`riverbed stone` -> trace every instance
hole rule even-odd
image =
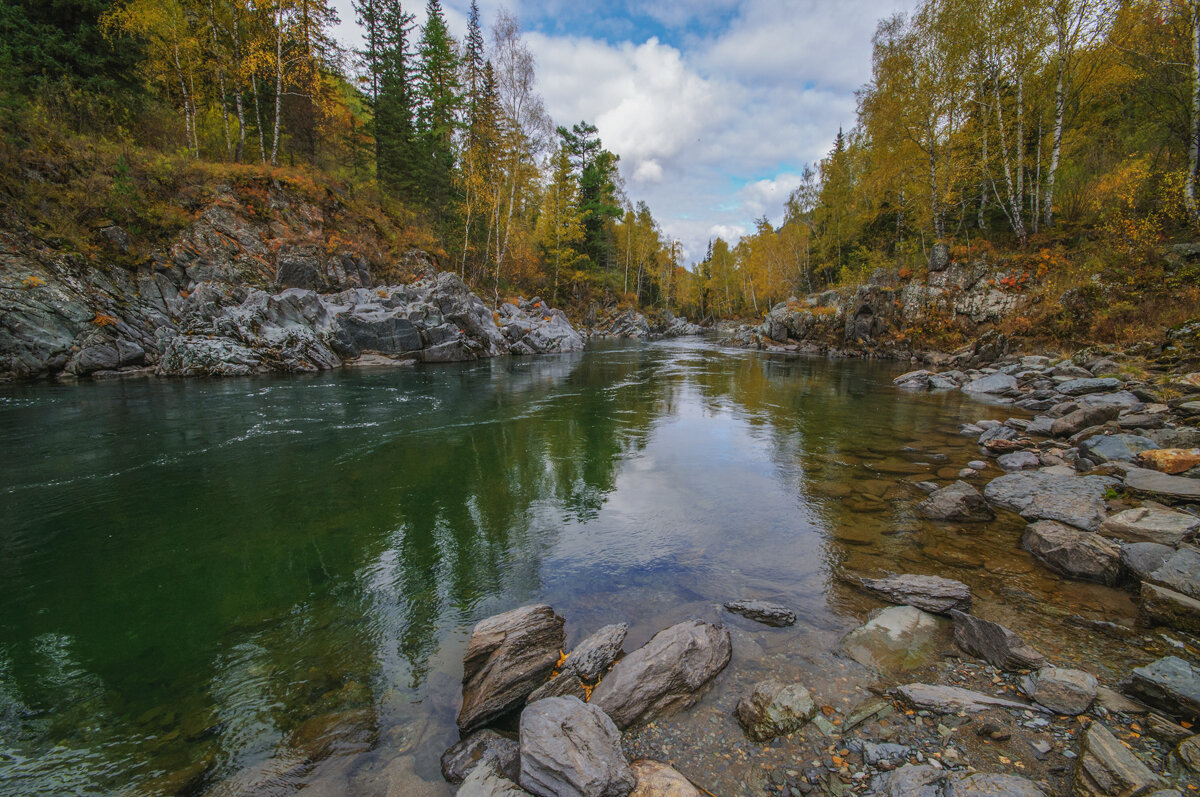
[[[928,498],[917,505],[917,511],[921,516],[933,519],[969,522],[974,521],[987,521],[994,518],[994,513],[982,496],[974,487],[963,481],[958,481],[934,492]]]
[[[1143,581],[1152,573],[1164,564],[1175,552],[1175,548],[1170,546],[1157,543],[1142,542],[1122,545],[1120,557],[1121,564],[1125,571],[1136,581]]]
[[[607,625],[596,631],[576,646],[570,653],[563,668],[572,671],[582,679],[590,683],[599,679],[619,656],[628,631],[628,625],[624,623]]]
[[[774,679],[768,679],[756,685],[750,695],[740,698],[733,713],[747,736],[757,742],[763,742],[797,731],[812,719],[817,710],[817,706],[808,691],[801,684],[786,684]]]
[[[1016,390],[1018,386],[1016,378],[1011,375],[998,372],[974,379],[962,388],[964,392],[990,395],[1002,395]]]
[[[862,578],[859,582],[864,589],[889,602],[913,607],[938,614],[948,614],[952,610],[969,611],[971,604],[971,591],[967,585],[958,581],[936,576],[909,574],[900,574],[877,579]]]
[[[1115,378],[1108,377],[1106,378],[1083,378],[1073,379],[1059,384],[1057,388],[1058,392],[1072,397],[1095,393],[1109,392],[1120,389],[1122,385],[1121,381]]]
[[[965,652],[983,659],[998,668],[1005,670],[1021,670],[1041,667],[1046,662],[1046,658],[1005,626],[953,609],[951,613],[954,623],[954,635],[956,643]]]
[[[897,687],[894,691],[903,701],[917,709],[926,710],[940,714],[951,714],[960,712],[975,713],[993,708],[998,708],[1046,711],[1039,707],[1002,698],[995,697],[964,688],[935,684],[913,683]]]
[[[842,650],[856,661],[883,673],[904,672],[922,667],[948,643],[946,623],[933,615],[911,606],[894,606],[874,611],[868,622],[847,634],[842,643]]]
[[[1146,437],[1122,433],[1107,435],[1096,435],[1082,440],[1079,444],[1079,454],[1095,462],[1133,462],[1138,453],[1152,449],[1157,445],[1154,441]]]
[[[1177,475],[1200,465],[1200,449],[1153,449],[1140,452],[1136,455],[1138,464],[1146,468],[1171,475]]]
[[[457,719],[458,727],[465,731],[474,730],[516,708],[536,689],[545,682],[557,663],[565,639],[563,618],[555,614],[551,607],[544,603],[515,609],[480,621],[472,631],[464,658],[463,703]]]
[[[741,600],[724,603],[724,608],[731,612],[735,613],[764,624],[775,627],[783,627],[793,625],[797,618],[793,611],[780,605],[758,600]]]
[[[637,784],[630,797],[701,797],[700,791],[678,771],[661,762],[648,759],[636,759],[631,765]]]
[[[1162,625],[1195,633],[1200,633],[1200,600],[1158,585],[1147,582],[1141,585],[1139,607],[1143,622]]]
[[[1143,702],[1161,709],[1172,715],[1190,718],[1200,718],[1200,668],[1176,656],[1167,656],[1141,667],[1132,670],[1129,680],[1124,686],[1126,692]]]
[[[1163,509],[1144,507],[1139,507],[1123,511],[1106,519],[1098,529],[1101,534],[1131,542],[1152,542],[1173,546],[1177,546],[1194,535],[1200,528],[1200,518],[1186,513]]]
[[[1031,451],[1019,451],[1001,455],[997,459],[997,464],[1004,470],[1009,472],[1034,469],[1038,468],[1041,464],[1039,456],[1035,453]]]
[[[1096,697],[1099,684],[1095,676],[1081,670],[1048,666],[1040,669],[1025,679],[1024,688],[1026,695],[1039,704],[1059,714],[1076,715],[1083,713],[1089,708]]]
[[[1054,420],[1051,425],[1050,436],[1057,438],[1069,438],[1088,428],[1101,425],[1119,417],[1120,407],[1094,406],[1078,408]]]
[[[1200,735],[1192,735],[1180,742],[1175,751],[1176,755],[1183,764],[1193,773],[1200,773]]]
[[[457,792],[456,797],[529,797],[529,793],[520,787],[512,780],[503,775],[494,761],[484,760],[470,771]],[[396,791],[396,797],[408,797],[409,791]],[[392,793],[389,789],[388,797],[392,797]]]
[[[1151,496],[1160,500],[1191,502],[1200,501],[1200,479],[1171,475],[1141,468],[1131,468],[1126,471],[1124,486],[1135,493]]]
[[[451,783],[461,783],[483,760],[494,760],[500,775],[514,782],[519,778],[519,743],[488,728],[472,733],[449,748],[441,757],[441,768],[443,776]]]
[[[1152,583],[1175,591],[1194,599],[1200,599],[1200,549],[1187,545],[1183,545],[1165,561],[1162,566],[1150,574],[1146,580]]]
[[[1117,546],[1095,533],[1080,531],[1058,522],[1044,520],[1029,524],[1022,538],[1022,547],[1051,569],[1068,577],[1111,585],[1117,584],[1120,576],[1120,551]]]
[[[732,647],[729,631],[723,626],[699,620],[687,620],[659,632],[644,646],[626,656],[612,668],[592,694],[590,702],[605,711],[620,728],[624,729],[640,721],[647,721],[677,708],[686,708],[699,700],[702,688],[722,671],[730,662]]]
[[[538,797],[626,797],[636,785],[634,774],[623,754],[620,734],[615,724],[601,709],[572,697],[557,697],[542,700],[527,706],[520,716],[520,786]]]
[[[1110,393],[1100,393],[1081,396],[1076,401],[1082,407],[1109,407],[1124,411],[1136,412],[1144,408],[1144,403],[1134,392],[1127,390],[1122,390]]]
[[[1081,477],[1060,475],[1038,471],[1029,471],[1004,475],[990,482],[984,489],[984,496],[992,504],[1016,512],[1028,520],[1054,520],[1090,531],[1096,530],[1106,517],[1105,492],[1118,483],[1110,477],[1096,476]]]
[[[586,701],[587,693],[581,680],[574,671],[565,668],[536,689],[526,699],[527,704],[551,697],[564,697],[571,696]]]
[[[977,772],[949,771],[926,764],[910,765],[876,776],[871,782],[868,793],[880,797],[1045,797],[1045,793],[1034,781],[1015,775]]]
[[[1074,794],[1080,797],[1129,797],[1146,794],[1161,784],[1152,771],[1130,750],[1120,743],[1104,725],[1094,721],[1088,728],[1084,735],[1074,774]]]

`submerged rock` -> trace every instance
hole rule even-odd
[[[913,607],[938,614],[948,614],[952,610],[969,611],[971,604],[970,588],[961,582],[936,576],[901,574],[878,579],[859,579],[862,587],[889,602]]]
[[[1146,703],[1164,710],[1173,715],[1200,719],[1200,669],[1184,660],[1174,656],[1168,656],[1133,670],[1125,689],[1129,694]]]
[[[626,656],[612,668],[592,694],[590,703],[604,710],[622,730],[638,722],[652,719],[674,709],[688,707],[699,699],[701,689],[728,665],[732,651],[729,631],[722,626],[698,620],[689,620],[660,631],[644,646]]]
[[[1064,476],[1036,471],[1009,474],[993,480],[985,487],[984,496],[990,503],[1018,513],[1028,520],[1055,520],[1090,531],[1096,530],[1106,517],[1105,492],[1118,483],[1110,477],[1091,476],[1083,477]]]
[[[457,719],[458,726],[465,731],[473,730],[516,708],[536,689],[546,681],[558,661],[565,637],[563,618],[555,614],[551,606],[539,604],[513,610],[481,621],[473,629],[464,658],[463,703]]]
[[[484,729],[471,734],[448,749],[441,757],[441,770],[445,779],[451,783],[461,783],[484,760],[494,760],[498,772],[504,777],[515,782],[519,776],[519,746],[518,742],[489,729]]]
[[[1034,701],[1058,714],[1077,715],[1087,711],[1096,697],[1099,684],[1095,676],[1081,670],[1052,667],[1043,667],[1025,680],[1025,692]]]
[[[842,643],[842,650],[859,663],[884,673],[909,671],[923,666],[949,642],[945,622],[933,615],[911,606],[895,606],[875,611],[868,622],[847,634]]]
[[[951,612],[954,623],[954,638],[959,647],[967,653],[979,657],[1002,670],[1019,670],[1037,668],[1045,663],[1045,657],[1004,626],[956,610]]]
[[[544,699],[527,706],[522,713],[520,723],[520,786],[539,797],[626,797],[636,785],[633,772],[623,755],[620,734],[612,720],[599,708],[570,697]]]
[[[994,518],[994,513],[979,492],[969,484],[963,481],[957,481],[952,484],[936,491],[917,506],[918,513],[924,517],[941,520],[966,521],[986,521]]]
[[[741,600],[725,603],[723,608],[769,626],[782,627],[793,625],[797,618],[795,613],[786,607],[757,600]]]
[[[1122,797],[1147,793],[1161,782],[1134,753],[1123,745],[1100,722],[1093,722],[1085,732],[1074,775],[1074,794],[1083,797]]]
[[[914,708],[930,711],[941,714],[948,714],[961,712],[976,713],[992,708],[1002,708],[1026,710],[1037,707],[1022,703],[992,696],[959,687],[929,684],[914,683],[898,687],[894,690],[899,697]]]
[[[1044,520],[1028,525],[1022,539],[1022,547],[1050,568],[1068,577],[1111,585],[1116,584],[1120,576],[1120,551],[1117,546],[1094,533],[1080,531],[1060,523]]]
[[[734,714],[747,736],[756,741],[761,742],[792,733],[804,726],[816,713],[817,707],[808,691],[800,684],[785,684],[772,678],[756,685],[750,695],[740,699],[735,708]]]

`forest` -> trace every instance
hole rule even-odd
[[[330,35],[337,16],[328,0],[17,0],[0,7],[0,109],[5,121],[0,148],[6,193],[15,207],[45,208],[18,177],[23,161],[85,151],[108,178],[101,191],[81,192],[57,218],[44,220],[60,239],[91,216],[116,216],[132,194],[160,192],[158,204],[141,202],[141,225],[170,227],[177,213],[164,204],[180,174],[287,174],[336,186],[390,226],[394,247],[425,250],[441,270],[456,270],[482,295],[540,294],[576,313],[597,303],[682,312],[697,319],[756,318],[782,299],[864,281],[877,268],[919,274],[935,242],[948,243],[955,259],[1002,258],[1068,286],[1102,273],[1130,284],[1164,286],[1155,266],[1162,243],[1191,238],[1197,224],[1198,3],[1177,0],[925,0],[912,11],[879,21],[873,43],[872,80],[858,92],[857,123],[838,134],[825,158],[802,169],[778,226],[765,216],[739,241],[716,240],[691,264],[645,204],[626,195],[614,154],[588,121],[555,124],[537,92],[536,64],[516,18],[503,11],[487,25],[474,2],[463,42],[450,35],[439,0],[428,0],[420,27],[398,0],[360,0],[353,6],[366,43],[359,52],[345,52]]]

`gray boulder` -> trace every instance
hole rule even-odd
[[[1095,676],[1081,670],[1052,667],[1044,667],[1024,680],[1024,689],[1026,694],[1037,703],[1059,714],[1076,715],[1084,713],[1096,698],[1099,684]]]
[[[1170,546],[1157,543],[1144,542],[1121,545],[1120,561],[1123,568],[1137,581],[1143,581],[1152,573],[1164,564],[1175,552],[1175,548]]]
[[[570,696],[586,701],[587,693],[581,680],[572,670],[564,669],[533,691],[527,698],[527,704],[551,697],[565,697]]]
[[[1009,472],[1035,469],[1039,467],[1041,463],[1037,454],[1031,451],[1020,451],[1002,455],[997,458],[997,464],[1004,470]]]
[[[936,576],[901,574],[878,579],[861,579],[859,583],[864,589],[889,602],[902,605],[907,605],[938,614],[948,614],[953,609],[969,611],[971,603],[971,589],[961,582]]]
[[[769,626],[782,627],[793,625],[797,619],[796,614],[786,607],[757,600],[741,600],[725,603],[723,608]]]
[[[954,638],[959,647],[965,652],[983,659],[998,668],[1005,670],[1019,670],[1037,668],[1045,663],[1045,657],[1026,643],[1007,627],[955,610],[950,612],[954,622]]]
[[[1107,536],[1131,542],[1150,542],[1173,546],[1177,546],[1194,535],[1200,528],[1200,518],[1185,513],[1162,509],[1141,507],[1123,511],[1105,520],[1099,528],[1099,532]]]
[[[885,797],[1045,797],[1045,792],[1034,782],[1016,775],[956,771],[952,772],[926,765],[909,765],[875,777],[871,782],[869,794]]]
[[[483,760],[495,760],[497,771],[504,777],[514,782],[519,778],[519,742],[488,729],[474,732],[449,748],[441,757],[441,768],[443,776],[451,783],[461,783]]]
[[[458,727],[465,731],[474,730],[518,707],[531,693],[545,682],[558,661],[565,639],[563,618],[555,614],[550,605],[538,604],[516,609],[481,621],[473,629],[464,658],[463,703],[457,719]]]
[[[994,518],[994,513],[979,492],[969,484],[963,481],[957,481],[952,484],[936,491],[918,505],[917,510],[923,517],[940,520],[963,521],[986,521]]]
[[[798,684],[784,684],[772,678],[756,685],[750,695],[740,699],[735,708],[734,715],[747,735],[755,741],[762,742],[795,732],[805,725],[816,713],[817,707],[811,696],[803,686]]]
[[[1152,583],[1175,591],[1194,599],[1200,599],[1200,550],[1186,545],[1177,550],[1162,566],[1150,574],[1146,580]]]
[[[1123,434],[1098,435],[1087,438],[1079,443],[1080,455],[1086,457],[1094,462],[1109,462],[1113,461],[1130,462],[1134,461],[1138,453],[1157,448],[1157,444],[1151,439],[1139,435]]]
[[[612,720],[599,708],[571,697],[561,697],[542,700],[525,707],[520,720],[520,786],[538,797],[626,797],[636,786],[634,774],[623,754],[620,734]]]
[[[950,254],[948,244],[941,242],[937,242],[931,247],[928,265],[929,272],[934,273],[945,271],[950,263]]]
[[[1160,784],[1159,780],[1134,753],[1123,745],[1100,722],[1093,722],[1085,732],[1073,779],[1074,793],[1080,797],[1123,797],[1148,793]]]
[[[1119,417],[1120,413],[1120,407],[1102,406],[1091,406],[1077,409],[1053,421],[1050,426],[1050,436],[1057,438],[1069,438],[1088,428],[1106,423]]]
[[[698,620],[689,620],[660,631],[645,645],[618,662],[602,680],[592,694],[591,704],[603,709],[622,730],[637,722],[652,719],[674,709],[688,707],[699,699],[701,689],[728,665],[732,650],[730,635],[725,627]]]
[[[1160,500],[1194,502],[1200,501],[1200,480],[1182,476],[1174,476],[1150,470],[1138,468],[1131,468],[1126,471],[1125,487],[1132,492],[1149,496]]]
[[[1200,669],[1186,661],[1174,656],[1168,656],[1133,670],[1128,681],[1124,686],[1126,692],[1144,702],[1164,710],[1173,715],[1200,719]]]
[[[848,633],[842,642],[842,651],[859,663],[883,673],[904,672],[922,667],[942,650],[948,641],[944,620],[912,606],[893,606],[873,612],[868,622]]]
[[[962,388],[964,392],[988,395],[1001,395],[1016,391],[1018,384],[1016,378],[1011,375],[998,372],[975,379]]]
[[[990,482],[984,489],[984,496],[992,504],[1016,512],[1028,520],[1055,520],[1090,531],[1095,531],[1106,518],[1105,492],[1118,483],[1114,478],[1097,476],[1078,477],[1031,471],[1004,475]]]
[[[1082,378],[1070,380],[1059,384],[1057,388],[1058,392],[1070,396],[1081,396],[1087,394],[1109,392],[1119,390],[1122,386],[1121,381],[1115,378],[1108,377],[1104,378]]]
[[[529,797],[529,793],[501,773],[495,761],[491,760],[484,760],[470,771],[457,792],[457,797]]]
[[[638,784],[630,797],[701,797],[701,792],[679,772],[666,764],[648,759],[636,759],[631,766]]]
[[[1154,584],[1147,582],[1141,585],[1139,600],[1139,609],[1142,621],[1150,625],[1162,625],[1194,633],[1200,633],[1200,601],[1185,594]]]
[[[590,683],[599,679],[619,656],[628,631],[628,625],[624,623],[607,625],[598,630],[584,640],[571,651],[564,665],[565,669],[572,671],[582,679]]]
[[[1120,550],[1114,544],[1094,533],[1084,532],[1054,521],[1039,521],[1028,525],[1022,539],[1022,547],[1051,569],[1068,577],[1113,585],[1118,582],[1120,575]]]
[[[1120,410],[1139,411],[1145,406],[1135,393],[1127,390],[1123,390],[1111,393],[1102,393],[1087,395],[1078,398],[1077,401],[1081,407],[1111,407]]]
[[[862,747],[863,762],[871,766],[889,769],[898,764],[906,762],[911,753],[911,748],[907,745],[891,743],[875,743],[865,740]]]

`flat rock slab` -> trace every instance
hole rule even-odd
[[[1099,684],[1095,676],[1083,671],[1069,668],[1044,667],[1025,680],[1025,692],[1032,700],[1058,714],[1077,715],[1085,712],[1096,698]]]
[[[1173,546],[1177,546],[1194,535],[1200,528],[1200,518],[1186,513],[1163,509],[1140,507],[1123,511],[1105,520],[1098,529],[1101,534],[1130,542],[1152,542]]]
[[[904,574],[877,579],[859,579],[862,588],[891,603],[911,606],[934,613],[947,614],[952,610],[969,611],[971,604],[970,588],[961,582],[936,576]]]
[[[1011,374],[996,373],[978,378],[965,385],[962,390],[969,393],[996,395],[1008,393],[1015,390],[1018,386],[1018,381]]]
[[[984,496],[992,504],[1016,512],[1028,520],[1055,520],[1089,531],[1095,531],[1106,518],[1105,495],[1107,490],[1119,484],[1114,478],[1097,476],[1078,477],[1058,475],[1039,471],[1006,474],[990,482],[984,489]]]
[[[957,644],[964,652],[978,657],[1003,670],[1021,670],[1041,667],[1046,661],[1045,657],[1026,643],[1012,631],[1001,625],[956,610],[951,612],[954,623],[954,637]]]
[[[747,736],[758,742],[763,742],[795,732],[805,725],[816,714],[817,707],[808,691],[801,684],[785,684],[773,678],[756,684],[751,694],[740,699],[735,708],[734,714]]]
[[[770,626],[777,627],[783,627],[793,625],[798,618],[792,610],[779,605],[757,600],[741,600],[724,603],[724,608],[729,611]]]
[[[463,703],[457,719],[458,728],[468,731],[478,728],[518,707],[529,695],[546,681],[558,661],[565,638],[563,618],[555,614],[551,606],[539,604],[520,608],[480,621],[473,629],[464,658]]]
[[[907,672],[922,667],[949,643],[946,623],[933,615],[911,606],[895,606],[876,611],[867,623],[852,631],[843,639],[842,650],[857,662],[883,673]]]
[[[1141,585],[1139,607],[1142,620],[1149,624],[1157,624],[1194,633],[1200,633],[1200,601],[1179,592],[1147,582]]]
[[[914,683],[897,687],[894,691],[904,701],[915,708],[941,714],[948,714],[961,712],[976,713],[992,708],[1047,711],[1037,706],[991,696],[963,688],[940,685]]]
[[[1121,408],[1113,406],[1093,406],[1078,408],[1059,418],[1052,421],[1050,425],[1050,436],[1057,438],[1069,438],[1091,427],[1100,425],[1119,417]]]
[[[1139,494],[1148,495],[1163,500],[1190,502],[1200,501],[1200,479],[1170,475],[1140,468],[1131,468],[1125,474],[1125,488]]]
[[[1109,435],[1094,435],[1079,442],[1079,454],[1095,462],[1133,462],[1139,453],[1155,448],[1156,442],[1146,437],[1129,434],[1113,434]]]
[[[871,781],[869,793],[881,797],[1045,797],[1045,792],[1034,782],[1016,775],[985,773],[950,772],[926,764],[922,765],[908,765],[876,777]]]
[[[1073,396],[1080,396],[1088,394],[1115,391],[1122,387],[1121,381],[1115,378],[1083,378],[1073,379],[1058,385],[1057,390],[1064,395]]]
[[[1022,538],[1022,547],[1051,569],[1071,578],[1113,585],[1120,580],[1120,549],[1114,544],[1094,533],[1079,530],[1055,521],[1042,520],[1029,525]]]
[[[590,683],[595,682],[604,674],[620,654],[629,626],[624,623],[607,625],[598,630],[577,645],[569,654],[564,668],[572,671],[582,679]]]
[[[633,762],[631,766],[637,782],[636,787],[629,797],[701,797],[701,792],[679,772],[666,764],[648,759],[638,759]]]
[[[698,620],[689,620],[660,631],[645,645],[618,662],[603,679],[592,694],[590,704],[602,708],[622,730],[639,721],[649,720],[675,709],[690,706],[699,699],[701,689],[724,669],[731,659],[732,647],[729,631],[722,626]]]
[[[1145,666],[1134,669],[1124,690],[1143,702],[1162,709],[1173,715],[1200,719],[1200,669],[1184,660],[1174,656],[1168,656],[1157,660]]]
[[[1190,546],[1182,546],[1173,554],[1156,570],[1149,575],[1146,580],[1152,583],[1175,591],[1194,599],[1200,599],[1200,550]]]
[[[1155,449],[1140,452],[1137,456],[1137,462],[1145,468],[1171,475],[1177,475],[1200,465],[1200,449],[1195,448],[1191,449]]]
[[[520,786],[538,797],[626,797],[636,786],[635,777],[623,754],[620,734],[612,720],[599,708],[571,697],[560,697],[541,700],[526,707],[520,718]]]
[[[1160,784],[1159,780],[1134,753],[1123,745],[1100,722],[1093,722],[1084,735],[1080,753],[1074,776],[1074,794],[1080,797],[1109,797],[1146,794]]]
[[[986,521],[994,518],[994,513],[982,496],[974,487],[963,481],[957,481],[948,486],[937,490],[925,500],[918,504],[917,511],[923,517],[940,520],[965,521]]]

